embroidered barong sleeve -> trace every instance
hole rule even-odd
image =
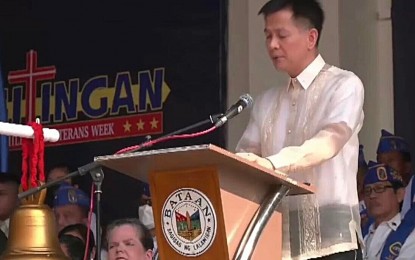
[[[257,155],[261,156],[261,131],[260,127],[261,123],[261,119],[259,118],[263,113],[261,107],[261,103],[262,96],[257,98],[252,109],[250,119],[248,124],[242,136],[237,145],[236,150],[237,152],[246,153],[253,153]]]
[[[358,77],[354,76],[337,85],[331,97],[327,100],[328,104],[320,104],[326,109],[325,114],[327,115],[320,124],[320,129],[313,137],[307,140],[301,146],[289,146],[282,149],[279,153],[266,157],[273,163],[274,167],[288,173],[294,171],[302,170],[319,164],[333,157],[337,154],[356,131],[360,130],[363,119],[362,109],[364,97],[364,92],[362,83]]]

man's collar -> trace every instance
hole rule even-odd
[[[397,213],[392,219],[387,222],[388,226],[394,231],[396,231],[396,230],[400,224],[401,222],[401,214],[399,213]]]
[[[308,88],[319,73],[323,68],[325,64],[325,62],[321,55],[320,54],[301,72],[295,79],[291,78],[288,88],[288,90],[291,85],[291,83],[295,85],[299,83],[305,90]]]
[[[397,213],[393,218],[388,221],[384,222],[383,221],[380,225],[384,224],[388,226],[388,227],[394,231],[396,231],[399,226],[401,222],[401,214],[399,213]],[[375,223],[374,223],[370,226],[369,230],[370,232],[374,232],[375,230]]]

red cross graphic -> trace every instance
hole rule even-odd
[[[30,50],[26,55],[26,69],[14,71],[10,71],[8,75],[8,80],[9,84],[13,84],[24,83],[26,90],[25,92],[26,122],[33,122],[36,116],[36,110],[35,112],[36,102],[36,94],[37,82],[47,80],[55,79],[56,70],[56,66],[39,67],[37,66],[38,56],[36,51]]]

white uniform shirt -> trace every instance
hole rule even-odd
[[[412,197],[412,187],[414,180],[415,176],[412,176],[409,183],[406,188],[405,191],[405,195],[403,203],[401,212],[402,218],[404,217],[411,207],[412,204],[415,203],[415,196]]]
[[[392,230],[395,231],[401,223],[401,214],[399,213],[390,220],[386,222],[381,223],[376,229],[374,224],[371,225],[368,233],[364,239],[366,246],[364,252],[364,259],[371,260],[379,260],[381,256],[384,245],[388,236]],[[415,229],[408,237],[404,243],[401,248],[400,253],[396,260],[415,260]]]
[[[362,82],[355,74],[326,64],[320,55],[295,79],[291,79],[289,87],[270,89],[257,99],[254,105],[249,123],[237,147],[237,152],[251,152],[270,159],[276,168],[282,170],[298,181],[310,183],[316,187],[315,195],[296,196],[290,197],[280,206],[283,216],[283,259],[308,259],[356,249],[357,245],[356,233],[361,234],[356,178],[359,146],[358,135],[363,123],[363,106],[364,92]]]

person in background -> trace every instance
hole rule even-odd
[[[81,190],[68,184],[69,183],[63,182],[59,187],[55,194],[53,205],[53,209],[57,225],[58,233],[67,226],[75,224],[83,224],[88,226],[88,215],[90,207],[90,200],[87,194]],[[96,223],[94,218],[92,216],[90,228],[96,242]],[[106,255],[106,251],[102,250],[100,254],[102,259],[105,259]]]
[[[56,192],[54,199],[53,208],[59,232],[64,228],[69,225],[76,224],[81,224],[88,225],[88,211],[90,207],[90,202],[89,198],[83,191],[72,186],[67,183],[62,183]]]
[[[64,163],[60,163],[53,166],[48,170],[46,178],[46,181],[49,182],[55,181],[64,177],[68,176],[72,169],[68,164]],[[56,191],[59,187],[59,185],[55,185],[50,187],[47,189],[47,194],[45,200],[45,204],[52,208],[53,206],[53,202]],[[78,188],[78,185],[73,182],[75,181],[71,178],[67,178],[62,182],[65,182],[77,188]]]
[[[153,256],[153,247],[154,249],[153,240],[151,234],[139,220],[134,218],[128,218],[126,219],[122,219],[116,220],[109,224],[107,228],[107,234],[108,260],[126,259],[131,260],[151,260]]]
[[[63,235],[71,235],[75,237],[77,237],[82,240],[85,244],[85,246],[88,240],[88,259],[95,259],[96,248],[95,247],[95,240],[93,234],[91,230],[90,229],[88,233],[88,229],[84,224],[71,224],[73,225],[69,225],[64,228],[59,232],[58,237],[60,237]],[[88,235],[89,233],[89,242],[88,239]]]
[[[401,213],[402,219],[410,209],[415,202],[415,184],[413,180],[414,176],[412,170],[411,160],[411,156],[409,148],[409,145],[405,139],[399,136],[396,136],[386,130],[382,129],[377,151],[377,160],[388,165],[397,171],[402,177],[404,186],[406,187],[405,197],[402,204]]]
[[[265,26],[264,30],[266,46],[273,65],[277,70],[285,72],[290,78],[286,85],[269,89],[258,98],[253,107],[249,123],[235,150],[238,155],[261,166],[289,174],[291,178],[302,183],[310,183],[316,187],[316,193],[311,195],[289,196],[282,202],[283,236],[283,259],[361,259],[360,243],[362,239],[360,225],[359,204],[356,179],[359,144],[358,134],[363,124],[364,115],[363,111],[364,89],[361,80],[353,73],[328,64],[319,53],[318,46],[322,31],[324,19],[324,13],[319,2],[315,0],[271,0],[262,7],[259,13],[264,16]]]
[[[65,255],[66,256],[70,258],[68,259],[75,260],[83,260],[84,258],[84,254],[86,246],[80,238],[71,235],[67,235],[66,234],[59,236],[59,240],[61,248]]]
[[[71,173],[72,167],[65,163],[60,163],[55,165],[50,168],[47,174],[47,182],[49,182],[57,180],[67,176]],[[75,186],[76,184],[74,183],[72,178],[66,178],[68,179],[63,180],[71,185]]]
[[[382,129],[377,150],[377,161],[386,164],[398,172],[401,176],[405,187],[408,185],[409,181],[413,175],[412,173],[411,158],[409,149],[409,145],[404,138],[394,135],[386,130]]]
[[[367,207],[369,216],[373,218],[375,222],[370,225],[368,234],[364,238],[365,244],[364,255],[366,259],[375,260],[380,259],[384,260],[389,259],[404,260],[415,259],[415,216],[409,221],[401,220],[400,209],[400,205],[404,196],[404,186],[401,175],[397,171],[383,163],[378,163],[370,161],[368,172],[365,178],[364,183],[365,202]]]

